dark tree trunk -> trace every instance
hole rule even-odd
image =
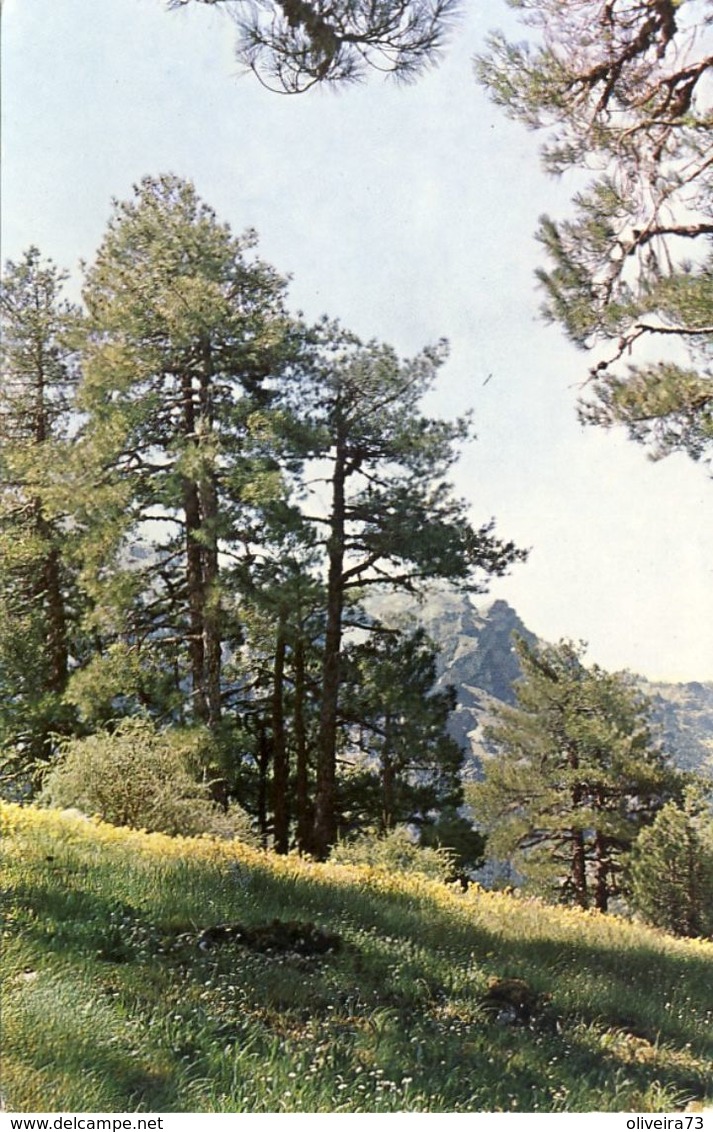
[[[68,673],[68,651],[66,613],[61,581],[61,568],[59,552],[54,547],[47,556],[44,566],[44,582],[48,624],[47,650],[48,672],[48,686],[51,691],[60,693],[65,690]]]
[[[188,477],[183,477],[183,503],[185,527],[186,576],[189,622],[188,652],[191,671],[194,715],[201,721],[207,722],[209,716],[205,682],[204,620],[205,594],[202,547],[198,537],[201,527],[201,516],[199,492],[196,483]],[[185,437],[195,442],[195,413],[193,385],[189,375],[182,378],[183,430]]]
[[[47,614],[47,690],[60,694],[65,690],[68,674],[68,651],[66,609],[62,587],[60,552],[52,544],[52,529],[44,514],[41,499],[36,499],[33,505],[37,533],[44,544],[50,547],[44,560],[41,581],[42,594]],[[34,442],[39,449],[50,436],[50,426],[48,421],[47,386],[45,378],[45,348],[38,343],[37,362],[36,406],[34,416]]]
[[[391,756],[388,721],[387,720],[384,748],[382,755],[382,823],[384,831],[388,831],[392,829],[395,823],[395,803],[394,799],[395,783],[395,770]]]
[[[257,819],[258,827],[263,845],[267,845],[269,831],[268,818],[268,783],[270,759],[270,747],[266,727],[262,721],[258,723],[257,732],[258,745],[257,750],[258,776]]]
[[[281,618],[277,634],[273,672],[272,720],[273,766],[273,812],[274,846],[276,853],[287,854],[289,847],[289,761],[286,743],[284,712],[284,679],[286,642],[283,622]]]
[[[598,830],[595,836],[595,891],[594,895],[595,907],[602,912],[608,912],[609,888],[609,877],[611,866],[610,851],[608,841]]]
[[[204,606],[203,611],[203,648],[205,669],[204,680],[208,727],[215,728],[220,724],[222,713],[221,679],[222,669],[222,633],[220,609],[218,551],[215,533],[218,507],[216,490],[212,478],[205,471],[200,486],[200,496],[204,538],[208,538],[208,545],[201,546],[203,569]]]
[[[201,721],[207,722],[209,716],[205,682],[205,658],[203,613],[204,609],[204,590],[202,549],[196,537],[201,525],[199,499],[196,484],[184,478],[183,489],[184,516],[186,528],[186,574],[189,620],[189,635],[188,646],[192,683],[194,715]]]
[[[584,909],[589,908],[586,871],[586,855],[583,831],[573,828],[571,832],[572,846],[572,881],[578,904]]]
[[[219,505],[215,477],[212,468],[202,461],[199,490],[202,526],[203,596],[203,631],[205,672],[204,676],[208,726],[214,729],[219,725],[222,713],[221,680],[222,658],[222,633],[219,586],[218,540],[217,535]],[[202,427],[209,435],[213,426],[213,363],[210,342],[205,338],[202,345],[203,359],[200,386],[200,419]],[[203,433],[197,438],[199,445]]]
[[[35,528],[40,540],[49,548],[42,562],[42,569],[31,588],[32,601],[44,609],[46,617],[45,688],[48,692],[61,693],[65,690],[68,676],[68,657],[67,616],[62,584],[62,569],[59,551],[51,545],[52,532],[50,524],[44,518],[41,501],[36,499],[33,506]]]
[[[700,849],[689,825],[686,835],[686,864],[683,888],[685,893],[683,915],[684,934],[689,937],[695,937],[704,934],[702,923],[702,905],[699,889],[701,885],[703,870]]]
[[[296,761],[296,777],[297,843],[301,852],[311,851],[310,840],[312,817],[309,805],[308,753],[305,714],[305,650],[304,641],[300,634],[296,642],[294,654],[294,730]]]
[[[572,882],[578,904],[584,909],[589,908],[589,899],[587,885],[586,862],[586,849],[584,835],[581,829],[571,828],[572,850]],[[583,789],[580,783],[575,783],[572,788],[571,802],[575,814],[583,802]],[[579,770],[579,757],[577,749],[573,747],[567,751],[567,760],[570,768],[574,771]]]
[[[327,601],[319,732],[317,750],[317,770],[313,846],[316,857],[324,859],[336,837],[336,748],[343,602],[344,592],[343,573],[345,530],[345,506],[346,452],[343,440],[338,439],[332,482],[332,507],[330,536],[328,546],[329,564],[327,590]]]

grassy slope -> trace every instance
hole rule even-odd
[[[4,923],[3,1089],[6,1106],[13,1111],[668,1111],[705,1102],[713,1045],[713,944],[673,939],[619,919],[559,909],[475,889],[464,895],[423,879],[272,857],[235,844],[140,834],[61,814],[7,806],[1,808],[8,906]],[[222,921],[262,922],[275,918],[307,919],[341,934],[346,944],[338,954],[309,958],[261,955],[233,945],[203,954],[194,943],[199,929]],[[523,978],[544,997],[529,1025],[505,1025],[483,1010],[482,996],[494,976]]]

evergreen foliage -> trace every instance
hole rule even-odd
[[[263,545],[237,592],[243,595],[240,610],[244,642],[228,666],[228,677],[233,670],[241,683],[234,704],[251,739],[244,767],[248,781],[242,784],[252,790],[260,830],[278,852],[286,852],[293,842],[301,849],[309,849],[313,819],[314,760],[318,715],[320,648],[324,624],[324,587],[315,572],[316,563],[302,531],[280,531],[272,523],[263,529]]]
[[[344,736],[342,756],[354,758],[354,772],[341,782],[342,807],[350,812],[350,825],[358,822],[359,808],[368,797],[371,801],[360,819],[384,833],[403,823],[426,826],[437,812],[457,809],[463,799],[461,776],[464,752],[446,733],[447,720],[456,703],[454,688],[436,691],[436,652],[420,628],[411,633],[373,632],[366,641],[349,649],[345,658],[344,692],[340,711]],[[344,797],[352,794],[352,806]]]
[[[71,662],[77,664],[81,647],[77,622],[81,611],[67,520],[67,499],[58,471],[66,463],[76,371],[73,337],[79,321],[79,311],[63,299],[64,274],[33,247],[17,262],[7,262],[0,297],[2,324],[0,403],[0,744],[5,773],[20,776],[15,788],[21,789],[51,755],[54,734],[70,728],[72,713],[62,701]]]
[[[445,342],[426,349],[414,358],[401,361],[392,348],[375,342],[365,343],[326,322],[317,329],[314,361],[292,393],[295,416],[300,423],[293,440],[306,458],[317,461],[328,498],[327,511],[307,510],[304,518],[320,532],[315,539],[326,560],[326,601],[312,852],[323,857],[336,837],[338,818],[336,800],[338,722],[345,613],[351,596],[373,586],[415,591],[432,579],[446,579],[465,591],[482,591],[485,577],[504,574],[512,563],[525,557],[524,552],[494,536],[492,522],[476,530],[469,521],[467,503],[455,497],[446,476],[456,457],[456,444],[469,436],[469,420],[443,421],[424,416],[420,406],[446,356]]]
[[[469,796],[477,821],[489,831],[489,851],[493,857],[512,858],[531,883],[564,900],[606,911],[611,897],[621,891],[622,862],[643,825],[648,824],[677,788],[677,778],[653,741],[647,721],[647,706],[627,675],[607,673],[595,665],[588,669],[583,662],[583,648],[566,641],[556,646],[530,647],[520,639],[516,645],[524,676],[516,687],[517,706],[502,705],[488,734],[500,752],[485,765],[485,780],[470,788]]]
[[[485,862],[486,838],[481,832],[475,829],[472,823],[461,811],[444,806],[439,811],[434,820],[424,824],[420,829],[419,843],[421,847],[443,849],[447,851],[452,863],[451,879],[458,880],[467,888],[470,872],[481,867]]]
[[[713,58],[709,5],[698,0],[608,0],[573,0],[510,0],[532,32],[527,42],[514,44],[499,33],[491,38],[488,52],[476,61],[479,79],[509,115],[544,133],[543,162],[548,171],[585,170],[592,178],[574,194],[572,216],[562,221],[543,216],[538,233],[550,263],[538,273],[546,295],[545,316],[561,324],[572,341],[585,349],[600,348],[580,410],[583,421],[605,426],[622,424],[657,457],[680,449],[695,459],[710,459],[713,436],[713,393],[710,364],[713,339],[712,216],[713,172],[710,156],[711,107],[709,82]]]
[[[169,8],[179,8],[191,3],[209,4],[229,13],[238,30],[237,56],[240,62],[251,69],[263,84],[282,93],[300,93],[317,84],[347,84],[360,80],[370,67],[405,80],[415,77],[438,58],[453,17],[461,6],[457,0],[351,0],[177,0],[168,0]]]
[[[419,408],[446,356],[444,343],[403,362],[389,346],[361,341],[326,320],[310,329],[286,310],[285,281],[255,254],[255,233],[235,237],[186,180],[166,175],[144,178],[127,201],[117,202],[95,258],[86,271],[83,313],[61,302],[61,275],[32,249],[22,265],[9,265],[3,305],[7,330],[5,355],[2,532],[6,552],[0,578],[0,598],[17,632],[0,634],[0,680],[6,692],[2,744],[15,750],[25,772],[31,767],[30,739],[45,753],[51,726],[110,761],[111,748],[122,766],[123,726],[174,728],[179,746],[186,728],[205,726],[212,736],[213,794],[249,805],[265,843],[284,854],[293,846],[325,856],[351,814],[356,825],[430,824],[459,805],[461,752],[444,734],[453,695],[434,692],[435,656],[422,639],[389,637],[359,605],[371,585],[415,590],[433,578],[447,579],[468,592],[525,555],[494,537],[491,523],[475,530],[446,478],[470,424],[429,419]],[[138,821],[127,784],[127,811],[110,809],[115,819]],[[58,797],[62,773],[55,771],[48,796]],[[80,772],[70,748],[75,803]],[[338,753],[350,771],[338,785]]]
[[[221,577],[225,556],[239,558],[259,522],[259,503],[281,491],[275,459],[265,451],[263,435],[275,384],[288,363],[292,328],[283,306],[284,283],[269,266],[251,257],[255,233],[236,239],[199,198],[191,184],[172,176],[144,179],[129,202],[118,203],[94,264],[89,268],[84,295],[89,317],[79,401],[86,418],[78,460],[82,486],[78,515],[85,532],[86,581],[95,600],[94,620],[106,640],[117,646],[109,656],[112,669],[125,657],[127,686],[135,685],[139,705],[159,715],[203,721],[215,730],[220,726],[226,692],[221,677],[224,645],[240,636],[229,615]],[[157,667],[173,679],[173,697],[152,677]],[[107,683],[104,660],[96,660],[98,681]]]
[[[713,821],[709,803],[701,791],[692,787],[687,790],[682,805],[671,801],[661,809],[652,825],[641,831],[633,847],[630,871],[631,901],[634,908],[649,923],[681,936],[713,936]]]

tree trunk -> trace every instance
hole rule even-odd
[[[205,723],[209,716],[205,682],[204,612],[205,596],[202,549],[198,536],[201,526],[200,498],[196,482],[184,475],[182,482],[183,505],[185,526],[186,576],[189,620],[189,632],[188,647],[192,684],[194,715]],[[195,444],[195,412],[193,388],[190,376],[182,377],[183,431],[187,440]]]
[[[257,726],[257,737],[258,741],[257,752],[258,774],[257,823],[263,845],[267,845],[269,831],[267,814],[268,792],[268,777],[270,758],[270,747],[265,725],[261,720]]]
[[[609,884],[609,875],[611,864],[608,841],[598,830],[595,835],[595,892],[594,896],[595,906],[600,912],[608,912]]]
[[[66,609],[62,590],[60,553],[52,543],[52,528],[44,514],[41,499],[35,499],[33,507],[37,533],[44,544],[49,547],[43,566],[41,583],[47,615],[47,640],[48,690],[59,694],[65,690],[68,674],[68,651]],[[36,403],[34,418],[34,443],[40,450],[51,434],[48,419],[48,394],[44,365],[45,351],[42,343],[37,343]]]
[[[685,927],[685,935],[689,937],[695,937],[703,934],[701,922],[701,901],[698,889],[702,875],[700,847],[697,843],[689,822],[686,822],[685,847],[686,859],[684,885],[685,894],[683,919]]]
[[[586,869],[586,850],[583,831],[577,828],[571,828],[572,848],[572,881],[577,901],[583,909],[587,909],[589,904]],[[583,796],[583,789],[581,784],[575,782],[572,787],[571,796],[572,808],[575,813],[581,807]],[[567,750],[567,759],[570,769],[574,771],[579,770],[579,757],[577,749],[573,746]]]
[[[284,712],[284,677],[286,646],[284,623],[281,616],[278,628],[273,669],[272,722],[273,768],[273,814],[274,846],[276,853],[285,854],[289,850],[289,762],[286,744]]]
[[[202,515],[202,534],[209,544],[200,546],[203,568],[203,649],[205,670],[204,681],[208,726],[214,730],[219,725],[222,715],[221,676],[222,672],[222,634],[220,606],[218,553],[216,531],[218,505],[214,482],[208,471],[203,471],[200,487],[200,499]]]
[[[48,688],[55,693],[62,693],[66,687],[68,672],[68,652],[66,614],[62,591],[60,558],[58,550],[54,547],[47,556],[44,566],[44,581],[48,623],[47,654],[49,673]]]
[[[201,461],[199,488],[202,528],[201,552],[203,565],[203,640],[205,671],[204,676],[208,727],[215,728],[219,725],[222,714],[221,679],[222,661],[222,634],[219,583],[218,545],[217,534],[219,505],[214,472],[209,462],[213,457],[210,452]],[[203,362],[200,384],[200,417],[201,429],[197,438],[199,448],[204,437],[209,437],[213,427],[212,389],[213,381],[213,364],[210,342],[205,338],[202,344]]]
[[[33,601],[45,609],[46,617],[46,691],[61,693],[65,690],[68,674],[68,651],[66,606],[62,589],[61,562],[59,551],[51,545],[52,528],[44,517],[41,500],[36,499],[33,505],[34,523],[36,532],[43,544],[49,548],[42,562],[42,569],[35,583],[31,588]]]
[[[183,499],[185,524],[186,574],[189,620],[189,632],[188,647],[192,684],[193,711],[196,717],[205,723],[209,717],[205,683],[205,655],[203,625],[204,596],[203,569],[201,546],[196,536],[200,528],[200,510],[198,493],[195,483],[184,477],[183,486]]]
[[[395,774],[393,762],[391,757],[388,719],[385,728],[386,733],[382,755],[382,825],[385,832],[391,830],[394,825],[394,796]]]
[[[309,805],[308,759],[305,714],[305,648],[302,636],[298,635],[294,652],[294,690],[295,700],[293,716],[296,757],[296,775],[297,843],[301,852],[311,851],[310,847],[311,815]]]
[[[585,910],[589,907],[586,872],[586,856],[583,831],[572,827],[571,831],[572,847],[572,877],[573,885],[578,904]]]
[[[319,733],[317,749],[317,772],[313,845],[316,856],[321,859],[325,858],[336,837],[336,747],[343,601],[344,595],[343,572],[345,529],[345,505],[346,453],[343,439],[338,438],[332,484],[332,507],[330,536],[328,546],[329,562],[327,592],[327,601]]]

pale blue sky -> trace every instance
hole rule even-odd
[[[713,485],[702,469],[680,456],[655,465],[621,435],[581,429],[573,410],[589,361],[538,320],[539,299],[532,276],[540,253],[533,236],[539,214],[565,210],[573,186],[545,178],[537,164],[537,138],[506,120],[475,85],[470,61],[488,29],[513,19],[502,0],[483,0],[462,25],[442,66],[411,86],[396,86],[375,76],[365,85],[336,94],[318,90],[297,98],[273,95],[239,72],[232,53],[233,27],[217,11],[196,5],[170,14],[161,0],[7,0],[3,7],[3,259],[17,257],[31,242],[71,272],[78,291],[80,258],[91,259],[109,217],[111,197],[125,198],[141,175],[171,171],[193,179],[200,193],[237,232],[250,225],[259,231],[261,254],[292,279],[291,301],[311,318],[326,312],[365,337],[379,337],[406,355],[445,335],[452,351],[431,408],[447,415],[473,408],[479,440],[466,451],[455,478],[479,523],[495,515],[500,534],[532,548],[531,560],[491,587],[491,594],[510,601],[533,631],[551,640],[566,636],[589,641],[589,658],[611,669],[627,667],[654,678],[713,679]]]

